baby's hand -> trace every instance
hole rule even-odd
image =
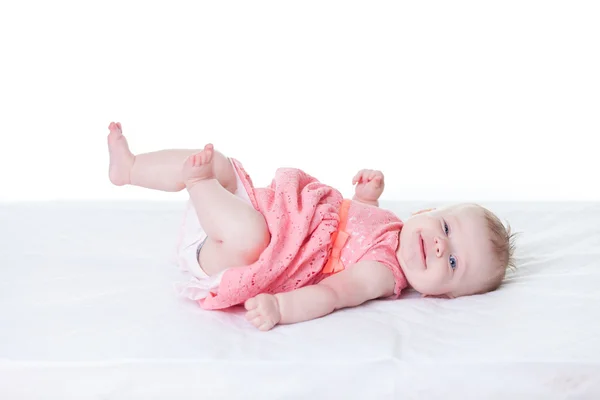
[[[383,192],[385,184],[384,183],[384,176],[381,171],[375,170],[363,169],[356,174],[353,179],[353,185],[356,184],[355,193],[356,198],[367,201],[373,202],[377,201]]]
[[[275,296],[270,294],[260,294],[244,302],[247,312],[245,318],[261,331],[266,331],[272,329],[281,319],[278,302]]]

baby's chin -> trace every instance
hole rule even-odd
[[[446,297],[447,292],[446,288],[439,287],[439,286],[424,284],[420,282],[411,281],[407,275],[407,280],[410,287],[425,297]]]
[[[445,298],[455,298],[469,296],[483,291],[483,283],[470,285],[455,285],[451,286],[437,285],[426,282],[419,281],[414,279],[412,281],[408,275],[407,280],[410,287],[421,294],[423,296]]]

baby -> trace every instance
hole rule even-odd
[[[118,123],[109,124],[108,144],[110,157],[109,178],[114,185],[131,185],[163,191],[188,191],[193,218],[187,218],[179,248],[180,263],[195,276],[193,282],[183,287],[182,293],[207,309],[220,309],[243,304],[247,310],[246,317],[259,330],[269,330],[278,324],[290,324],[322,317],[338,309],[357,306],[372,299],[398,298],[404,288],[412,287],[424,296],[447,298],[487,293],[499,287],[509,266],[513,264],[513,236],[493,213],[478,205],[464,204],[418,212],[403,222],[391,212],[377,207],[385,185],[383,173],[364,169],[354,175],[355,194],[352,199],[344,199],[340,192],[298,169],[278,168],[270,186],[256,189],[240,162],[227,158],[208,144],[201,150],[169,150],[133,155]]]

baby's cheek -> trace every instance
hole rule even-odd
[[[441,263],[436,263],[436,264],[433,268],[429,268],[427,272],[431,272],[431,276],[430,279],[431,283],[436,285],[438,286],[442,285],[446,282],[448,278],[448,274],[444,271],[443,266],[439,264]]]

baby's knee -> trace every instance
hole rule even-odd
[[[229,243],[235,247],[235,251],[239,254],[244,264],[251,264],[257,261],[269,244],[270,240],[270,234],[265,222],[263,229],[259,229],[254,231],[246,232],[246,234],[237,238],[234,243]]]

